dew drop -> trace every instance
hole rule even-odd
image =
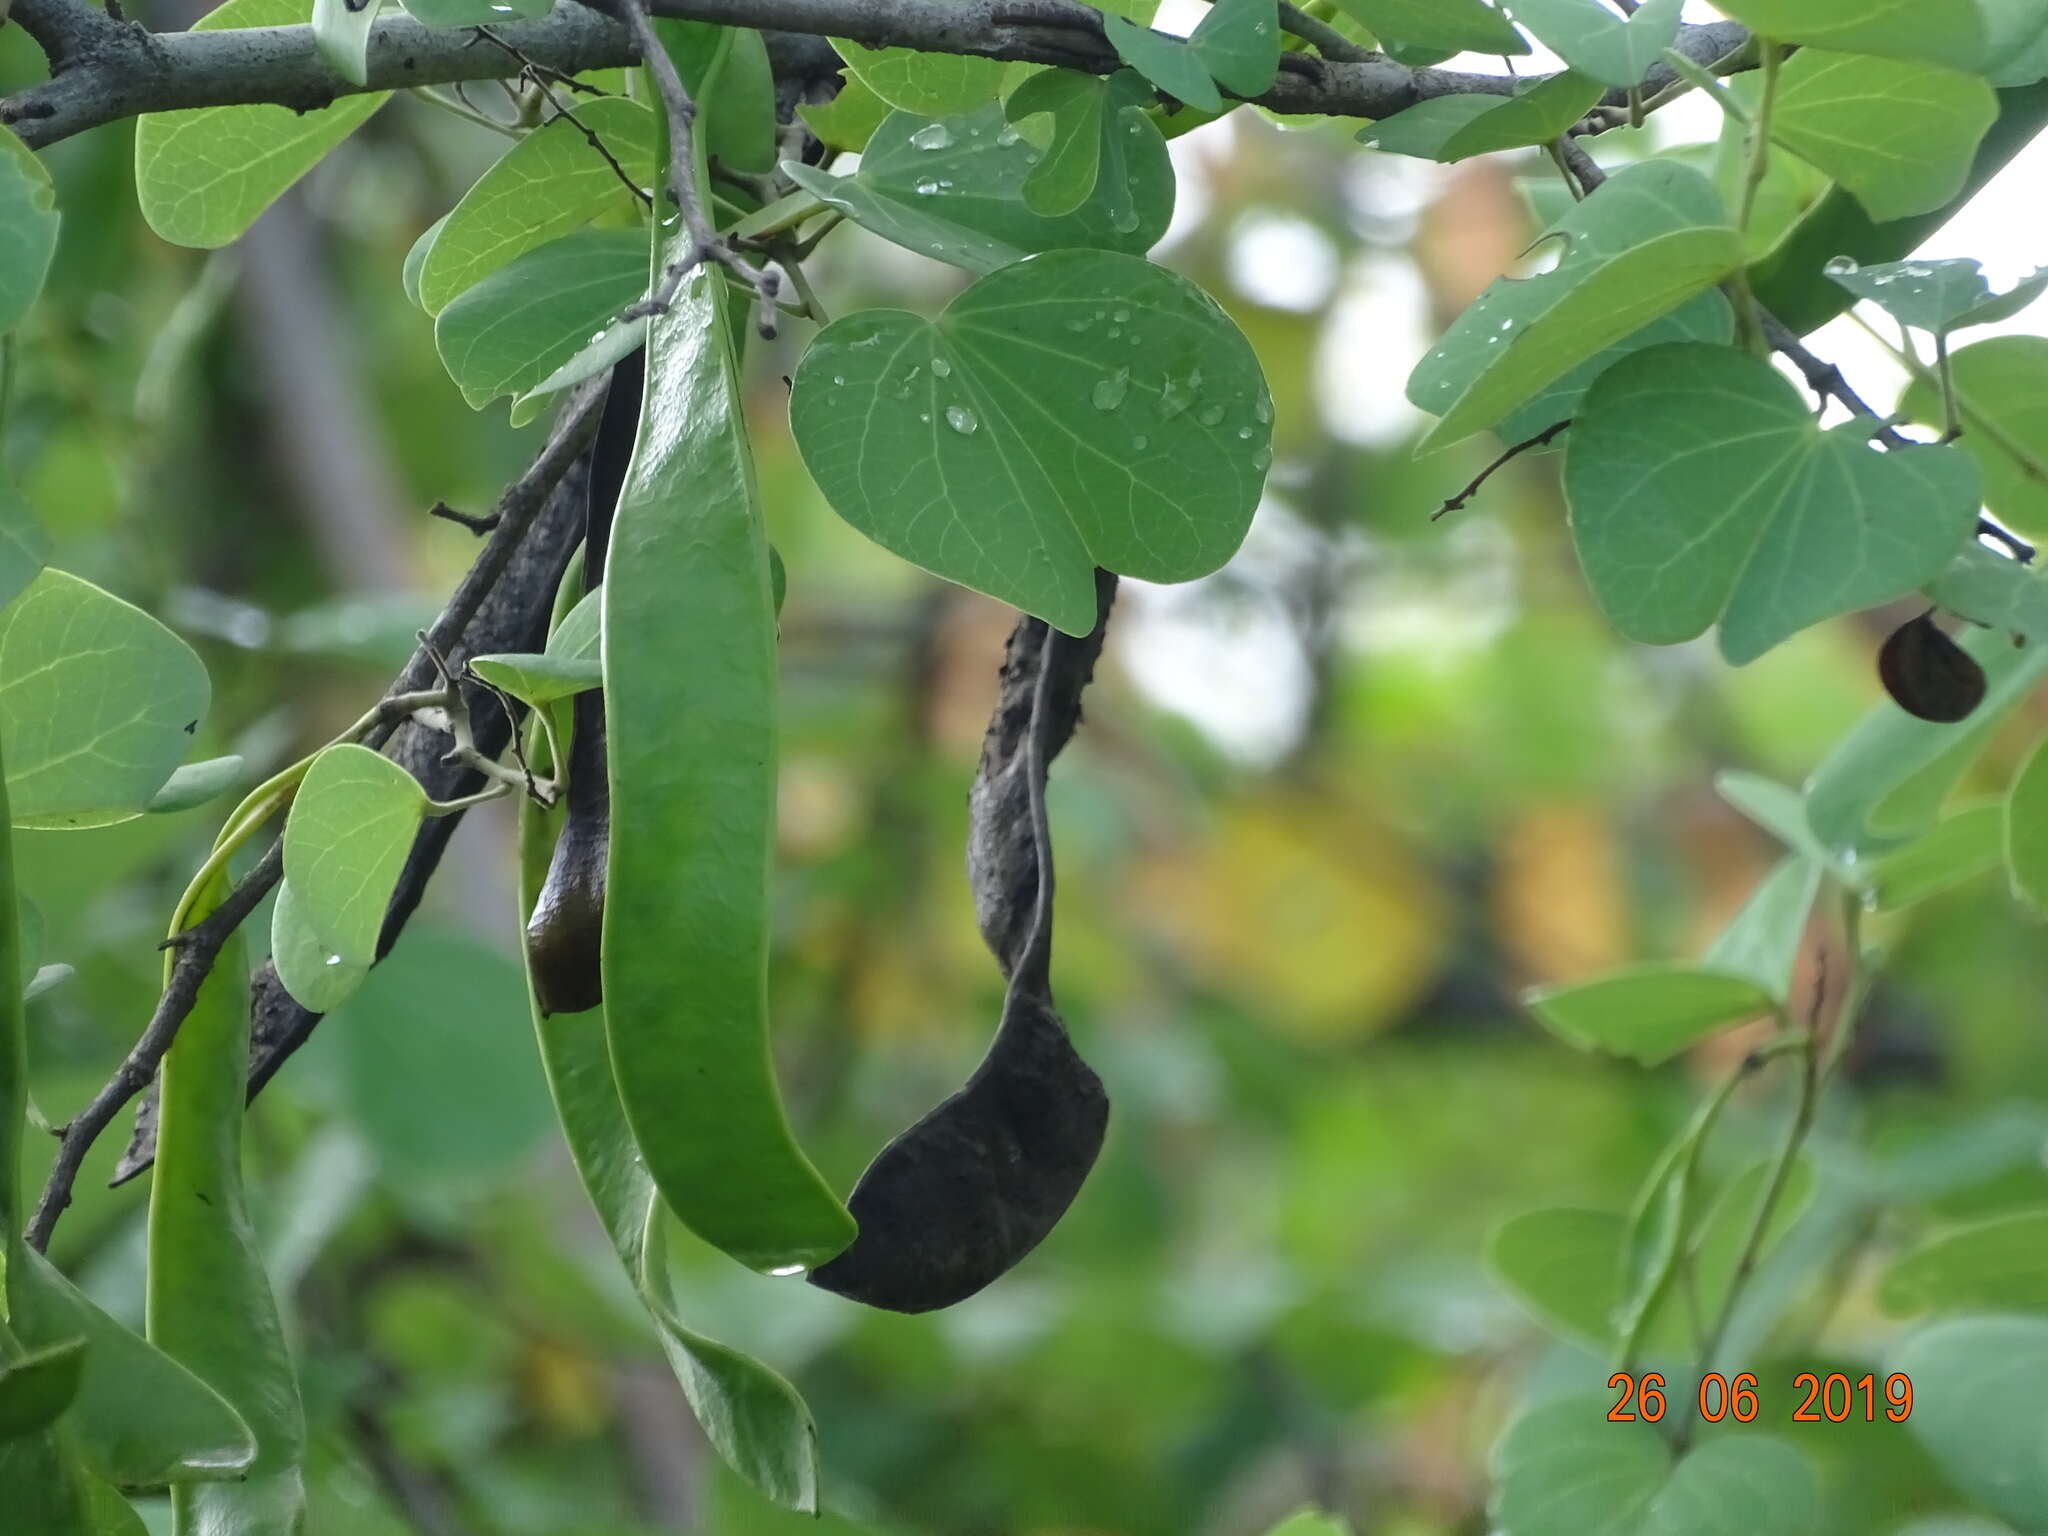
[[[1272,406],[1268,397],[1262,394],[1255,400],[1253,408],[1255,417],[1260,424],[1270,424],[1273,418]]]
[[[1253,455],[1253,463],[1255,468],[1262,472],[1270,466],[1273,456],[1270,447],[1262,447]]]
[[[978,430],[979,423],[973,412],[963,407],[956,405],[948,407],[945,414],[949,427],[963,435],[970,435]]]
[[[917,182],[915,186],[915,192],[919,195],[929,196],[939,192],[939,183],[935,180],[928,179]]]
[[[771,1268],[768,1272],[771,1277],[789,1277],[804,1273],[805,1267],[799,1263]]]
[[[1237,435],[1240,440],[1248,440],[1252,438],[1253,432],[1249,426],[1239,428]]]
[[[847,383],[844,375],[835,375],[833,380],[834,386],[843,386]]]
[[[1224,408],[1220,405],[1212,404],[1201,409],[1197,415],[1197,419],[1203,426],[1214,426],[1220,423],[1224,414]]]
[[[1147,448],[1149,440],[1144,434],[1133,437],[1131,445],[1133,451],[1141,452]]]
[[[1096,410],[1108,412],[1119,409],[1126,395],[1130,378],[1129,369],[1119,369],[1114,374],[1100,379],[1095,383],[1091,392],[1091,400]]]
[[[1001,147],[1008,147],[1015,144],[1021,136],[1015,126],[1007,124],[996,135],[996,144]]]
[[[942,357],[934,357],[931,362],[931,370],[935,377],[944,378],[950,376],[953,371],[949,361]]]
[[[323,963],[330,967],[340,965],[342,957],[337,954],[327,957]]]
[[[1128,323],[1131,317],[1130,309],[1123,307],[1118,307],[1114,312],[1112,317],[1116,323],[1121,324]]]
[[[1111,223],[1114,229],[1119,233],[1128,234],[1134,232],[1139,226],[1139,216],[1134,206],[1124,204],[1113,211]]]
[[[944,122],[933,122],[913,133],[909,140],[911,145],[921,150],[930,151],[945,149],[951,145],[951,133]]]

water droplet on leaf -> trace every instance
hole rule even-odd
[[[1119,369],[1115,373],[1096,382],[1091,392],[1091,400],[1096,409],[1104,412],[1117,410],[1125,399],[1130,377],[1129,369]]]
[[[933,122],[910,135],[909,143],[920,150],[931,151],[947,148],[951,143],[951,133],[944,122]]]
[[[955,405],[946,409],[946,420],[953,430],[963,435],[970,435],[977,431],[979,423],[973,412],[963,407]]]

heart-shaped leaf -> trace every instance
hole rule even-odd
[[[295,909],[308,928],[343,965],[367,966],[373,963],[386,908],[428,803],[418,780],[391,759],[360,745],[344,743],[324,749],[309,768],[294,797],[283,836],[284,872],[295,889]]]
[[[1614,1340],[1616,1311],[1621,1302],[1619,1258],[1626,1237],[1627,1219],[1616,1213],[1591,1209],[1549,1208],[1520,1213],[1495,1229],[1487,1243],[1486,1264],[1498,1283],[1542,1325],[1593,1350],[1604,1351]]]
[[[870,230],[906,248],[977,273],[989,273],[1033,253],[1064,248],[1095,248],[1141,254],[1163,235],[1172,214],[1175,181],[1163,138],[1142,114],[1126,114],[1124,157],[1128,210],[1121,218],[1106,199],[1085,196],[1069,214],[1049,218],[1033,210],[1024,197],[1024,185],[1042,161],[1042,151],[1005,122],[1003,107],[993,105],[973,114],[935,121],[894,113],[875,131],[856,174],[843,177],[791,162],[783,168],[800,186]]]
[[[1570,435],[1565,476],[1574,538],[1590,587],[1609,620],[1628,638],[1662,645],[1693,638],[1719,620],[1722,655],[1739,666],[1819,620],[1898,597],[1936,576],[1972,533],[1979,501],[1976,466],[1951,446],[1923,446],[1881,454],[1868,444],[1868,424],[1821,431],[1796,388],[1766,363],[1732,349],[1677,343],[1632,354],[1602,376],[1585,395]]]
[[[934,322],[901,311],[871,310],[836,321],[812,343],[796,374],[790,419],[803,459],[834,509],[869,537],[925,568],[1025,609],[1072,634],[1084,634],[1095,624],[1095,566],[1155,581],[1184,581],[1214,570],[1234,552],[1248,527],[1270,461],[1271,403],[1252,347],[1219,308],[1185,279],[1132,257],[1102,252],[1061,250],[1006,267],[971,286]]]
[[[1275,0],[1215,0],[1191,35],[1182,40],[1113,14],[1104,15],[1105,35],[1123,60],[1164,93],[1202,112],[1221,112],[1223,105],[1219,84],[1241,98],[1255,97],[1271,87],[1278,67],[1279,33]]]
[[[1617,89],[1637,86],[1677,36],[1684,0],[1648,0],[1627,17],[1617,15],[1595,0],[1511,0],[1513,19],[1577,70]]]
[[[1851,257],[1835,257],[1823,266],[1826,276],[1858,297],[1876,303],[1904,324],[1942,335],[1972,325],[1993,323],[2017,313],[2048,289],[2048,268],[2044,266],[2003,294],[1992,295],[1976,258],[1895,262],[1861,266]]]
[[[1818,1502],[1810,1469],[1800,1453],[1774,1438],[1748,1432],[1720,1436],[1673,1462],[1669,1442],[1652,1424],[1607,1422],[1612,1397],[1576,1396],[1545,1403],[1514,1421],[1489,1458],[1496,1485],[1490,1508],[1498,1536],[1808,1536],[1817,1524]]]
[[[1418,447],[1418,454],[1456,442],[1500,421],[1509,412],[1574,369],[1716,283],[1741,263],[1741,237],[1727,223],[1717,194],[1701,171],[1662,159],[1627,168],[1570,210],[1546,233],[1566,243],[1555,269],[1526,279],[1499,279],[1461,314],[1408,379],[1410,401],[1443,417]]]
[[[311,1012],[322,1014],[331,1013],[358,990],[370,971],[369,964],[348,962],[318,935],[301,912],[296,889],[288,879],[279,883],[273,907],[271,933],[272,961],[280,982],[292,999]]]

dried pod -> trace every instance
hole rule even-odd
[[[1965,719],[1980,705],[1987,688],[1982,666],[1934,623],[1930,613],[1899,626],[1885,641],[1879,653],[1879,673],[1885,689],[1898,706],[1918,718],[1938,723],[1953,723]]]

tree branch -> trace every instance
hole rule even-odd
[[[518,75],[523,66],[505,50],[478,47],[468,29],[429,29],[401,16],[379,21],[369,41],[365,87],[353,86],[335,74],[315,49],[309,26],[151,35],[112,23],[93,26],[89,44],[66,52],[81,0],[17,0],[15,16],[55,47],[52,79],[0,99],[0,118],[37,149],[101,124],[142,113],[226,104],[273,103],[309,111],[361,90],[385,90]],[[1102,36],[1099,12],[1067,0],[847,0],[653,0],[653,14],[942,53],[1051,64],[1103,74],[1122,67]],[[1379,118],[1438,95],[1469,93],[1508,94],[1516,84],[1509,76],[1408,68],[1385,60],[1341,62],[1290,53],[1278,81],[1258,102],[1282,113]],[[625,25],[587,6],[565,0],[543,19],[493,28],[496,35],[531,63],[567,73],[634,63],[639,54]],[[1686,29],[1677,46],[1716,58],[1741,45],[1742,29],[1723,23]]]

